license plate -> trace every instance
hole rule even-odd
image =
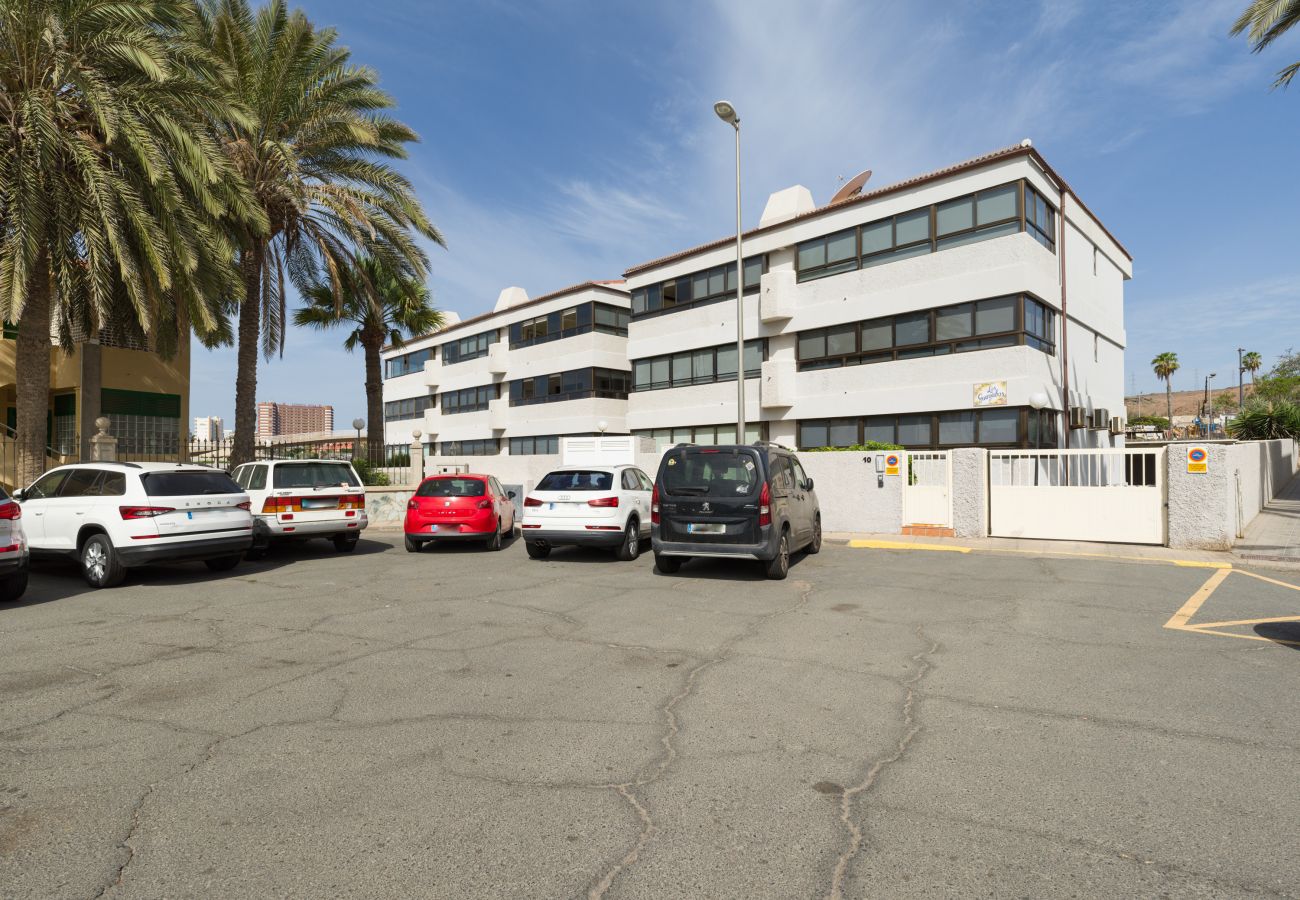
[[[302,501],[302,507],[304,510],[309,509],[333,509],[337,508],[337,500],[334,498],[307,498]]]
[[[721,534],[725,533],[725,525],[718,523],[687,523],[687,529],[688,533],[699,534]]]

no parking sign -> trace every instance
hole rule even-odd
[[[1192,446],[1187,449],[1187,472],[1197,474],[1206,474],[1208,471],[1208,452],[1206,448],[1202,446]]]
[[[885,462],[886,467],[885,472],[888,475],[892,475],[896,476],[899,474],[900,458],[898,454],[892,453],[886,455]]]

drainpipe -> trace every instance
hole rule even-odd
[[[1060,190],[1060,236],[1057,249],[1059,258],[1060,278],[1062,333],[1061,345],[1062,355],[1062,378],[1065,418],[1064,423],[1065,449],[1069,449],[1072,430],[1071,425],[1068,356],[1068,316],[1066,270],[1066,231],[1065,202],[1068,192],[1063,184]]]

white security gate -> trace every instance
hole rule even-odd
[[[994,536],[1164,545],[1166,538],[1165,448],[1068,450],[989,450],[990,534]]]
[[[948,451],[917,451],[903,454],[903,526],[930,526],[952,528],[952,501],[951,492],[952,470]]]

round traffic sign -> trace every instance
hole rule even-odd
[[[1189,451],[1189,459],[1194,462],[1202,462],[1206,460],[1207,454],[1203,448],[1194,448]]]
[[[886,464],[891,467],[899,465],[899,456],[891,454],[886,457]]]

